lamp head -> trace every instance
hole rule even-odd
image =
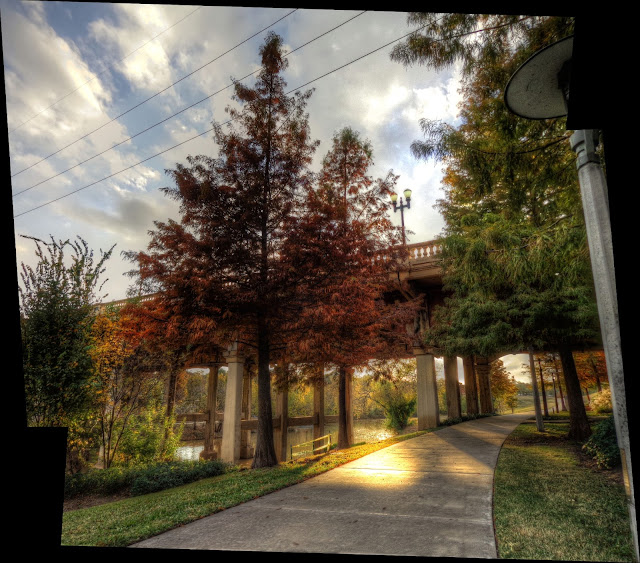
[[[567,115],[568,91],[570,65],[573,49],[573,36],[569,36],[538,51],[522,64],[511,77],[505,89],[504,97],[507,108],[513,113],[519,116],[530,119],[548,119],[560,117]]]

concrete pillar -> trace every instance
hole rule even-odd
[[[462,414],[461,409],[461,405],[459,385],[457,363],[457,358],[446,356],[443,358],[444,362],[445,390],[446,394],[447,408],[448,418],[460,418]]]
[[[480,407],[480,412],[486,414],[493,413],[493,408],[490,384],[490,368],[488,358],[484,357],[475,357],[475,369],[477,377]]]
[[[279,428],[274,429],[274,445],[278,462],[286,461],[287,457],[287,441],[288,427],[287,423],[288,413],[288,390],[286,389],[277,390],[275,410],[275,415],[280,421]]]
[[[216,403],[218,380],[218,373],[220,364],[215,363],[209,366],[208,380],[207,385],[207,411],[206,409],[207,418],[205,423],[204,444],[204,449],[200,454],[200,458],[205,459],[216,459],[218,455],[214,447],[216,412]]]
[[[243,376],[242,406],[241,413],[241,420],[251,420],[251,373],[247,370]],[[241,440],[240,459],[251,459],[254,455],[254,449],[251,443],[251,430],[241,430]]]
[[[241,417],[244,358],[235,348],[226,353],[228,369],[226,389],[221,452],[221,457],[223,461],[234,463],[240,459],[241,435]]]
[[[416,358],[417,376],[417,402],[418,430],[424,430],[439,426],[440,422],[434,356],[419,348],[414,348],[414,354]]]
[[[479,414],[478,391],[476,380],[476,376],[474,368],[473,357],[464,357],[463,360],[464,380],[466,403],[466,411],[468,415],[475,415]]]
[[[317,439],[325,434],[324,427],[325,423],[324,419],[325,413],[325,406],[324,389],[325,385],[324,378],[324,364],[321,364],[318,368],[318,376],[317,380],[314,384],[313,391],[313,413],[314,419],[313,434],[313,438]]]

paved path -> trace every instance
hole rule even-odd
[[[483,418],[451,426],[383,449],[301,483],[223,511],[143,541],[131,547],[239,551],[291,552],[450,557],[497,558],[492,517],[493,473],[501,445],[516,426],[531,414]]]

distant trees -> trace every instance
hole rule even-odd
[[[518,387],[513,376],[505,368],[502,360],[498,359],[491,363],[490,370],[490,378],[491,392],[494,410],[498,412],[503,412],[509,408],[513,411],[517,403]]]

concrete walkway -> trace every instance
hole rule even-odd
[[[383,449],[301,483],[223,511],[143,541],[131,547],[234,551],[293,552],[473,558],[497,558],[492,517],[493,472],[502,443],[518,424],[532,415],[520,414],[484,418],[455,425]]]

